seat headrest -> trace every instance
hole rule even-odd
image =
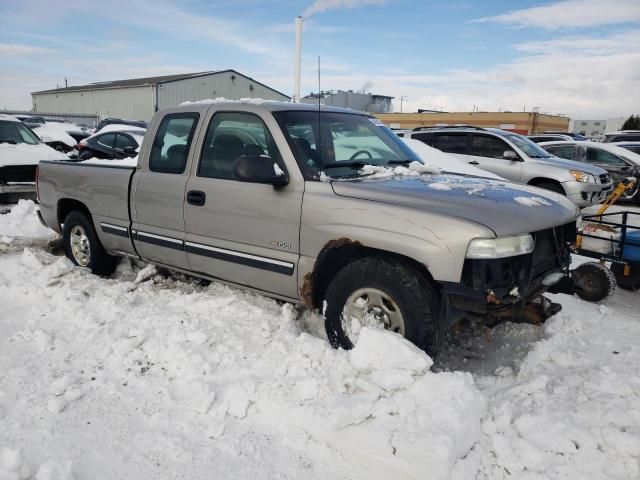
[[[181,144],[177,144],[170,147],[167,151],[167,157],[170,161],[175,162],[182,162],[186,151],[186,145]]]

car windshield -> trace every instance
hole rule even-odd
[[[274,113],[292,148],[298,162],[305,171],[305,177],[318,179],[321,171],[332,177],[359,175],[359,170],[366,165],[391,166],[416,161],[422,163],[418,156],[396,135],[375,118],[358,114],[309,111],[285,111]]]
[[[531,158],[549,158],[553,156],[550,154],[534,142],[520,135],[514,134],[506,134],[505,137],[513,143],[528,156]]]
[[[0,121],[0,143],[17,144],[23,143],[33,145],[41,143],[40,139],[28,128],[20,122],[14,121]]]

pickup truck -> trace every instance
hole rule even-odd
[[[363,326],[385,327],[404,336],[433,356],[437,353],[447,328],[460,318],[521,319],[528,305],[540,302],[542,293],[566,274],[570,261],[569,243],[575,239],[578,210],[567,198],[549,191],[506,181],[452,174],[428,168],[410,147],[372,116],[350,110],[279,102],[214,102],[189,104],[155,113],[135,166],[118,165],[118,160],[99,164],[41,161],[37,182],[42,222],[63,236],[66,254],[75,263],[103,276],[113,272],[117,257],[129,256],[202,278],[223,282],[322,311],[328,336],[333,347],[351,348]]]

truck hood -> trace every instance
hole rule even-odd
[[[576,170],[588,173],[597,176],[608,173],[605,170],[596,166],[576,161],[564,159],[557,157],[552,157],[548,158],[535,158],[534,160],[539,163],[551,166],[562,168],[567,170]]]
[[[538,231],[565,224],[578,218],[579,210],[573,203],[561,195],[534,187],[495,180],[447,174],[433,174],[416,177],[406,176],[397,176],[377,179],[335,180],[331,182],[335,195],[397,205],[401,205],[433,213],[465,219],[489,227],[498,237]]]
[[[0,167],[22,165],[37,165],[40,160],[69,160],[68,156],[54,149],[43,143],[33,145],[22,143],[16,144],[0,143]]]

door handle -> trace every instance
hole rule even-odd
[[[205,192],[192,190],[187,193],[186,199],[188,204],[196,206],[203,206],[206,201],[206,196]]]
[[[479,165],[480,163],[474,160],[467,163],[470,163],[468,164],[475,165]]]

